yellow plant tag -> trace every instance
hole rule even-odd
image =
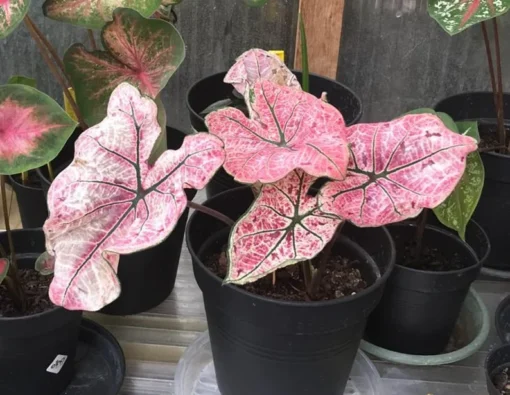
[[[66,95],[64,93],[64,108],[66,112],[74,121],[78,121],[75,113]],[[73,89],[73,88],[68,88],[69,93],[70,91],[71,96],[75,101],[76,99],[75,93]]]
[[[269,52],[279,57],[282,62],[285,62],[285,51],[283,50],[270,50]]]

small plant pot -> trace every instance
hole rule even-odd
[[[393,242],[385,228],[371,228],[361,229],[346,224],[334,249],[344,256],[358,259],[365,276],[372,279],[372,285],[356,295],[325,302],[289,302],[253,295],[236,286],[226,285],[204,265],[204,259],[212,253],[218,253],[226,243],[230,229],[217,220],[203,213],[195,212],[188,223],[187,242],[192,258],[195,277],[203,293],[218,387],[222,395],[343,394],[355,358],[368,316],[379,301],[386,281],[392,269],[395,253]],[[240,217],[253,201],[253,194],[249,188],[240,188],[221,193],[204,204],[235,219]],[[380,272],[380,277],[376,278],[376,272]]]
[[[72,362],[75,357],[81,320],[81,312],[70,311],[57,307],[43,313],[28,316],[8,318],[0,316],[0,395],[33,395],[37,394],[52,395],[60,395],[72,380],[74,373],[74,366]],[[36,259],[45,249],[43,232],[39,230],[17,230],[12,232],[17,259],[18,268],[33,268]],[[7,233],[0,233],[0,242],[6,249],[7,243]],[[55,361],[62,361],[65,357],[65,362],[61,366],[51,368]]]
[[[496,329],[499,337],[503,343],[510,343],[510,294],[498,305],[496,312]]]
[[[451,364],[465,359],[475,354],[484,344],[488,337],[491,324],[490,316],[487,308],[478,294],[472,288],[466,298],[449,344],[446,350],[439,354],[435,355],[417,355],[401,353],[389,350],[375,345],[365,340],[361,341],[361,349],[366,352],[377,357],[394,363],[419,366],[433,366]]]
[[[28,229],[34,229],[41,228],[48,217],[48,213],[45,195],[39,182],[39,178],[35,177],[29,185],[22,185],[21,176],[18,175],[9,177],[10,184],[16,195],[20,216],[23,228]]]
[[[495,377],[506,369],[508,369],[508,373],[510,376],[510,344],[506,344],[490,352],[486,360],[485,367],[485,371],[488,391],[489,395],[500,395],[503,393],[497,387],[493,381]]]
[[[185,210],[172,233],[165,241],[154,247],[129,255],[124,255],[120,257],[118,275],[122,288],[122,292],[119,298],[101,310],[102,313],[113,315],[131,315],[141,313],[159,305],[170,295],[174,288],[189,210]],[[167,143],[169,149],[179,149],[186,135],[181,131],[167,126]],[[46,191],[50,188],[50,183],[44,169],[40,169],[40,176]],[[74,148],[69,161],[56,169],[61,171],[68,165],[74,156]],[[192,200],[196,193],[196,190],[187,190],[187,198]]]
[[[508,242],[510,235],[510,212],[509,208],[510,196],[510,156],[497,153],[481,153],[482,158],[485,169],[485,182],[481,198],[473,217],[485,230],[489,237],[492,248],[491,253],[484,266],[494,270],[489,274],[500,276],[497,271],[510,272],[510,263],[508,259]],[[475,92],[453,96],[445,99],[436,105],[435,110],[449,114],[456,121],[471,120],[478,121],[479,125],[495,126],[497,117],[492,92]],[[510,122],[510,94],[504,94],[505,123],[508,130]],[[509,274],[504,274],[500,277],[510,278]]]
[[[419,355],[437,355],[445,350],[471,284],[479,274],[481,265],[474,251],[459,238],[449,232],[427,225],[423,238],[423,245],[440,251],[448,260],[455,256],[465,264],[465,268],[460,270],[437,272],[413,269],[398,264],[398,260],[394,271],[387,284],[382,300],[369,319],[365,336],[366,340],[382,348],[401,353]],[[398,249],[403,248],[405,243],[413,239],[415,232],[415,224],[396,224],[388,227]]]
[[[207,130],[204,117],[199,114],[212,104],[230,97],[231,93],[234,89],[232,85],[223,82],[226,72],[221,72],[202,79],[195,83],[189,90],[187,94],[187,105],[189,112],[191,124],[193,129],[200,132]],[[328,102],[341,112],[347,125],[352,125],[358,123],[362,115],[362,104],[360,98],[350,89],[344,85],[334,80],[314,74],[310,74],[310,93],[319,98],[323,92],[328,92]],[[231,177],[221,167],[206,188],[207,197],[210,198],[224,191],[242,186]],[[292,70],[300,82],[302,78],[302,72]]]

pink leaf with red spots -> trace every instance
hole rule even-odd
[[[253,110],[257,115],[257,120],[249,119],[239,110],[232,108],[223,109],[210,114],[205,119],[210,133],[218,136],[224,141],[227,157],[223,168],[239,182],[253,184],[257,182],[270,183],[278,181],[295,169],[301,169],[314,177],[329,177],[333,179],[344,179],[349,156],[345,135],[345,125],[342,115],[333,107],[310,94],[287,87],[283,87],[269,81],[260,81],[255,84]]]
[[[316,179],[301,171],[294,171],[284,179],[274,184],[264,185],[259,195],[249,210],[237,223],[231,232],[228,251],[230,266],[225,282],[240,284],[252,282],[280,268],[313,258],[318,255],[333,236],[341,221],[337,216],[323,213],[319,210],[316,197],[306,194]]]
[[[43,6],[43,11],[46,16],[53,19],[92,29],[101,28],[107,22],[112,20],[112,15],[115,9],[123,7],[135,10],[146,17],[150,17],[158,8],[161,2],[160,0],[46,0]]]
[[[0,174],[12,175],[30,170],[45,165],[56,157],[77,125],[53,99],[32,87],[18,84],[0,86]]]
[[[141,96],[138,90],[124,82],[113,93],[108,106],[108,116],[99,124],[82,133],[76,144],[74,161],[53,181],[48,195],[49,217],[44,226],[48,252],[55,257],[54,279],[50,288],[50,298],[56,304],[71,310],[97,310],[116,299],[120,293],[120,285],[116,275],[120,254],[128,254],[157,245],[169,236],[187,205],[187,200],[184,188],[202,189],[224,161],[223,144],[218,138],[207,133],[202,133],[186,137],[181,148],[176,151],[166,151],[159,157],[154,165],[149,165],[149,157],[161,131],[157,118],[157,106],[151,99]]]
[[[39,256],[35,263],[35,270],[44,276],[50,275],[54,273],[55,259],[55,257],[51,255],[47,252],[45,252]]]
[[[28,11],[30,4],[30,0],[0,0],[0,39],[5,37],[12,33],[23,19]]]
[[[8,273],[10,264],[10,260],[6,258],[0,258],[0,285],[6,277]]]
[[[361,227],[374,227],[400,221],[417,216],[424,208],[435,208],[450,195],[463,175],[466,165],[466,156],[477,149],[477,140],[450,131],[437,116],[429,114],[409,115],[387,123],[354,125],[346,130],[351,153],[349,172],[345,180],[332,182],[325,185],[320,192],[319,202],[324,212],[335,214]]]
[[[106,114],[106,107],[112,91],[122,82],[127,82],[139,88],[142,93],[154,99],[164,87],[182,62],[185,56],[185,46],[181,36],[174,26],[162,20],[144,18],[134,10],[126,9],[118,9],[114,12],[113,21],[104,26],[102,33],[102,39],[106,51],[98,51],[88,52],[83,45],[78,44],[71,47],[64,56],[64,61],[66,69],[71,78],[76,95],[77,103],[88,125],[94,125],[101,121]]]

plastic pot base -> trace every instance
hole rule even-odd
[[[123,382],[125,374],[125,361],[123,352],[120,346],[113,336],[101,326],[94,322],[86,319],[82,319],[77,352],[75,360],[75,375],[69,387],[60,395],[116,395],[120,392]]]
[[[377,357],[391,362],[408,365],[423,366],[432,366],[449,364],[463,360],[477,352],[483,345],[488,338],[491,321],[488,310],[481,298],[475,290],[471,288],[466,298],[454,331],[454,337],[460,331],[466,336],[468,343],[463,347],[455,351],[437,355],[414,355],[395,352],[375,345],[363,339],[360,347],[364,351]]]
[[[208,332],[205,332],[195,340],[195,341],[186,351],[180,361],[177,368],[175,377],[176,391],[176,395],[221,395],[217,387],[214,367],[212,359],[212,352]],[[350,379],[347,385],[344,395],[377,395],[381,394],[382,387],[380,375],[375,367],[368,357],[363,352],[358,351],[352,370]]]

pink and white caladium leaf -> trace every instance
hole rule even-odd
[[[320,208],[325,212],[337,215],[361,227],[374,227],[405,220],[416,216],[425,208],[434,208],[446,199],[454,189],[464,173],[466,166],[466,156],[477,149],[477,143],[474,138],[458,134],[449,130],[437,116],[430,114],[408,115],[390,122],[374,124],[358,124],[347,129],[347,138],[351,152],[348,176],[342,181],[336,181],[326,184],[319,193]]]
[[[10,264],[10,260],[7,258],[0,258],[0,285],[7,276],[9,269]]]
[[[113,21],[105,25],[102,31],[102,39],[105,51],[98,51],[88,52],[82,44],[73,45],[66,53],[64,57],[65,68],[71,79],[76,95],[77,103],[88,125],[95,125],[105,117],[108,100],[113,90],[122,82],[127,82],[139,88],[143,94],[155,99],[185,58],[185,46],[181,36],[174,26],[162,20],[144,18],[136,11],[128,9],[116,9],[113,15]]]
[[[54,279],[50,288],[50,299],[56,304],[70,310],[82,310],[95,311],[116,299],[120,293],[120,285],[116,275],[120,254],[130,254],[159,244],[169,236],[187,205],[187,200],[184,188],[202,189],[224,161],[223,143],[218,138],[207,133],[201,133],[186,137],[181,148],[176,151],[165,151],[153,165],[149,165],[149,157],[161,131],[157,118],[157,105],[149,98],[143,97],[137,89],[127,83],[122,83],[113,93],[109,103],[107,117],[99,124],[82,133],[75,146],[75,157],[70,166],[60,173],[52,184],[48,195],[49,217],[44,226],[47,251],[55,257]]]
[[[19,84],[0,86],[0,174],[9,175],[21,173],[45,165],[55,158],[61,150],[77,125],[55,101],[48,96],[34,88]]]
[[[45,252],[39,256],[35,263],[35,270],[41,274],[41,275],[46,276],[50,275],[54,273],[55,259],[55,257],[51,255],[47,252]]]
[[[23,19],[28,11],[31,1],[29,0],[0,0],[0,39],[5,37],[12,33]]]
[[[258,115],[257,120],[248,119],[239,109],[229,108],[219,110],[208,115],[206,121],[209,132],[221,138],[224,142],[227,157],[224,166],[225,170],[239,182],[253,184],[257,182],[270,183],[278,181],[295,169],[301,169],[314,177],[328,177],[339,181],[345,177],[349,156],[345,135],[346,128],[342,115],[333,107],[310,94],[287,87],[280,86],[270,81],[260,81],[255,84],[253,109]]]
[[[471,26],[504,14],[510,10],[510,0],[428,0],[428,12],[441,26],[447,32],[451,35],[457,34]]]
[[[43,6],[43,12],[49,18],[92,29],[98,29],[104,26],[105,23],[111,21],[114,10],[118,8],[129,8],[135,10],[145,17],[150,17],[160,6],[161,0],[64,0],[46,0]]]
[[[331,239],[341,221],[339,217],[321,212],[317,204],[317,196],[307,195],[308,191],[316,179],[308,175],[302,171],[296,170],[277,183],[264,185],[259,195],[247,213],[237,222],[230,235],[228,253],[230,266],[225,282],[239,284],[243,284],[255,281],[280,268],[313,258],[320,253],[325,246]]]

